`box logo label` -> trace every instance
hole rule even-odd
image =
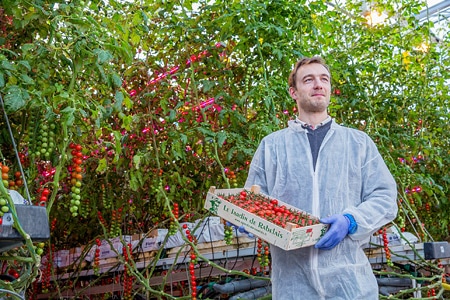
[[[214,198],[210,200],[211,208],[208,210],[213,214],[218,214],[218,208],[221,206],[219,205],[223,202],[219,199],[221,198],[215,197],[217,198]]]

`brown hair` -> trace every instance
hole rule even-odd
[[[310,64],[315,63],[317,63],[323,65],[331,75],[330,69],[323,58],[318,56],[316,56],[309,58],[310,57],[305,57],[298,61],[295,65],[289,76],[288,81],[289,87],[294,87],[295,89],[296,79],[296,74],[298,70],[301,66]]]

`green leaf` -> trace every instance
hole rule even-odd
[[[133,123],[133,116],[127,116],[121,113],[119,115],[120,119],[121,117],[122,123],[122,128],[123,128],[129,131],[130,130],[132,129],[131,126]]]
[[[101,80],[105,83],[107,82],[107,79],[103,66],[97,63],[95,65],[97,68],[98,69]]]
[[[215,86],[215,82],[214,81],[206,80],[202,80],[201,83],[203,86],[203,88],[202,88],[204,92],[208,92],[209,91]]]
[[[143,19],[142,21],[142,15],[140,11],[137,11],[133,16],[132,20],[132,24],[136,26],[142,23]]]
[[[31,68],[29,61],[25,60],[20,60],[18,63],[19,66],[21,66],[25,67],[28,72],[29,70],[30,72]]]
[[[122,86],[122,78],[115,72],[110,75],[111,79],[112,86],[117,88]]]
[[[11,86],[10,86],[6,89],[4,97],[5,109],[8,113],[10,113],[18,111],[24,107],[25,107],[26,103],[26,101],[30,98],[29,95],[27,91],[15,85]]]
[[[179,159],[183,157],[183,152],[181,148],[180,143],[177,141],[172,143],[171,146],[172,153],[175,159]]]
[[[98,162],[98,167],[97,165],[96,172],[99,173],[103,173],[107,170],[107,166],[108,166],[106,158],[101,158]]]
[[[114,160],[113,160],[116,164],[120,158],[122,151],[121,139],[121,135],[120,132],[116,131],[113,132],[114,137],[115,145],[114,143],[115,149],[115,153]]]
[[[15,66],[8,61],[6,60],[2,60],[0,64],[0,68],[6,70],[14,71],[16,69]]]
[[[74,114],[75,112],[75,108],[71,107],[66,107],[61,111],[62,117],[61,119],[67,127],[69,127],[73,125],[75,118]]]
[[[21,74],[20,77],[23,83],[26,84],[30,85],[34,84],[34,80],[32,78],[25,74]]]
[[[283,52],[279,49],[273,49],[273,53],[277,56],[278,60],[280,60],[281,61],[283,57]]]
[[[183,144],[184,145],[187,143],[188,137],[184,134],[181,133],[179,137]]]
[[[142,172],[136,170],[132,170],[134,171],[130,172],[130,188],[134,191],[136,191],[140,189],[143,185],[143,176]]]
[[[128,42],[122,41],[121,46],[121,51],[124,56],[125,62],[130,63],[132,62],[133,58],[133,52],[131,47],[132,46],[127,43]]]
[[[135,32],[132,32],[130,39],[131,43],[134,45],[138,45],[140,43],[141,37],[140,35]]]
[[[123,102],[126,108],[127,107],[129,109],[131,109],[133,106],[133,102],[130,97],[126,96],[125,95],[124,102]]]
[[[118,91],[117,91],[115,95],[115,101],[113,105],[113,108],[115,112],[119,112],[122,111],[122,105],[124,100],[124,96],[122,92]]]
[[[218,140],[218,146],[221,147],[224,143],[227,137],[227,133],[224,131],[220,131],[222,132],[219,132],[217,136]]]
[[[142,161],[143,155],[140,153],[139,153],[133,156],[133,163],[135,168],[138,169],[139,169],[141,161]]]
[[[97,56],[97,62],[98,64],[102,64],[110,61],[113,57],[109,51],[100,49],[95,49],[94,52]]]

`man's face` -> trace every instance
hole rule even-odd
[[[314,63],[310,64],[304,65],[297,70],[296,77],[296,84],[295,88],[291,87],[289,90],[291,96],[297,103],[300,110],[306,113],[320,113],[326,111],[330,102],[331,86],[331,81],[329,72],[325,67],[318,63]]]

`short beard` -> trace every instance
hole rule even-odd
[[[303,111],[307,112],[316,113],[321,113],[326,111],[328,107],[329,103],[328,101],[325,105],[325,103],[321,103],[318,105],[313,105],[313,104],[309,102],[307,103],[300,103],[300,107]]]

